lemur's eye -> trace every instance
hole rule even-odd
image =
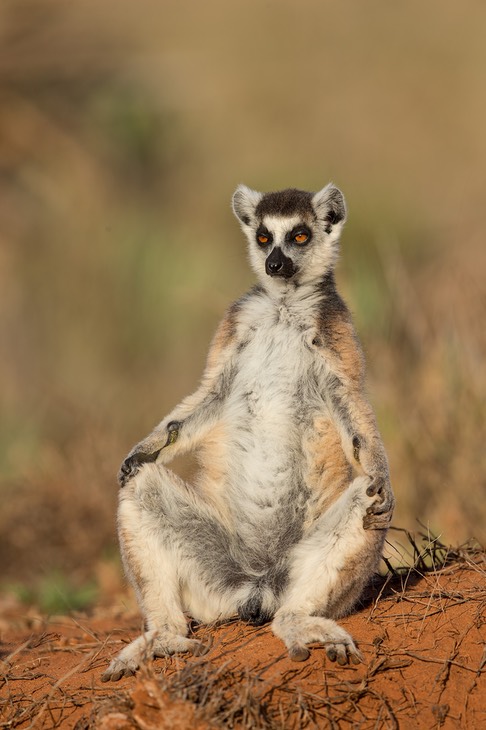
[[[309,236],[306,232],[302,231],[301,231],[294,235],[294,242],[300,244],[306,243],[308,240]]]
[[[269,236],[265,234],[262,233],[257,236],[257,238],[258,242],[263,245],[267,244],[269,241]]]

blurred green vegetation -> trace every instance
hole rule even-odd
[[[70,580],[66,575],[58,571],[54,571],[33,585],[22,583],[6,585],[6,590],[24,604],[30,605],[34,604],[44,613],[48,615],[57,615],[86,609],[92,606],[98,596],[98,591],[94,582],[77,585]]]
[[[417,517],[445,540],[486,539],[486,459],[484,447],[486,271],[484,187],[486,107],[484,91],[486,7],[470,3],[467,14],[451,0],[439,4],[334,3],[317,1],[177,2],[62,3],[6,0],[0,7],[0,326],[2,344],[0,422],[0,551],[5,579],[27,581],[37,597],[44,595],[44,580],[78,606],[77,590],[88,584],[102,553],[115,544],[116,471],[123,456],[199,379],[211,334],[226,306],[252,283],[241,233],[230,212],[229,197],[239,181],[263,190],[294,186],[317,190],[331,179],[345,191],[349,207],[338,280],[355,316],[368,359],[369,387],[389,453],[398,504],[395,523],[411,529]]]

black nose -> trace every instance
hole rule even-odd
[[[267,275],[285,278],[289,278],[294,275],[296,270],[291,259],[283,254],[282,250],[277,246],[272,251],[267,258],[265,264],[265,268]]]
[[[280,259],[279,261],[269,261],[267,267],[269,272],[273,274],[275,274],[279,272],[283,267],[283,263]]]

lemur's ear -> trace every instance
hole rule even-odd
[[[329,234],[332,226],[340,222],[344,222],[346,215],[346,206],[343,194],[340,190],[331,183],[330,183],[321,190],[313,195],[312,201],[314,209],[319,220],[323,222],[326,226],[326,230]]]
[[[244,185],[239,185],[233,194],[232,203],[233,212],[240,222],[246,226],[250,225],[254,215],[255,209],[263,196],[263,194],[251,189]]]

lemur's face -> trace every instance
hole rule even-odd
[[[291,281],[298,285],[319,279],[334,266],[337,253],[339,235],[345,218],[345,205],[342,193],[334,185],[329,185],[315,194],[295,189],[263,194],[242,186],[238,187],[233,197],[233,209],[248,239],[250,258],[253,267],[260,279],[267,282],[269,277],[282,286]]]

